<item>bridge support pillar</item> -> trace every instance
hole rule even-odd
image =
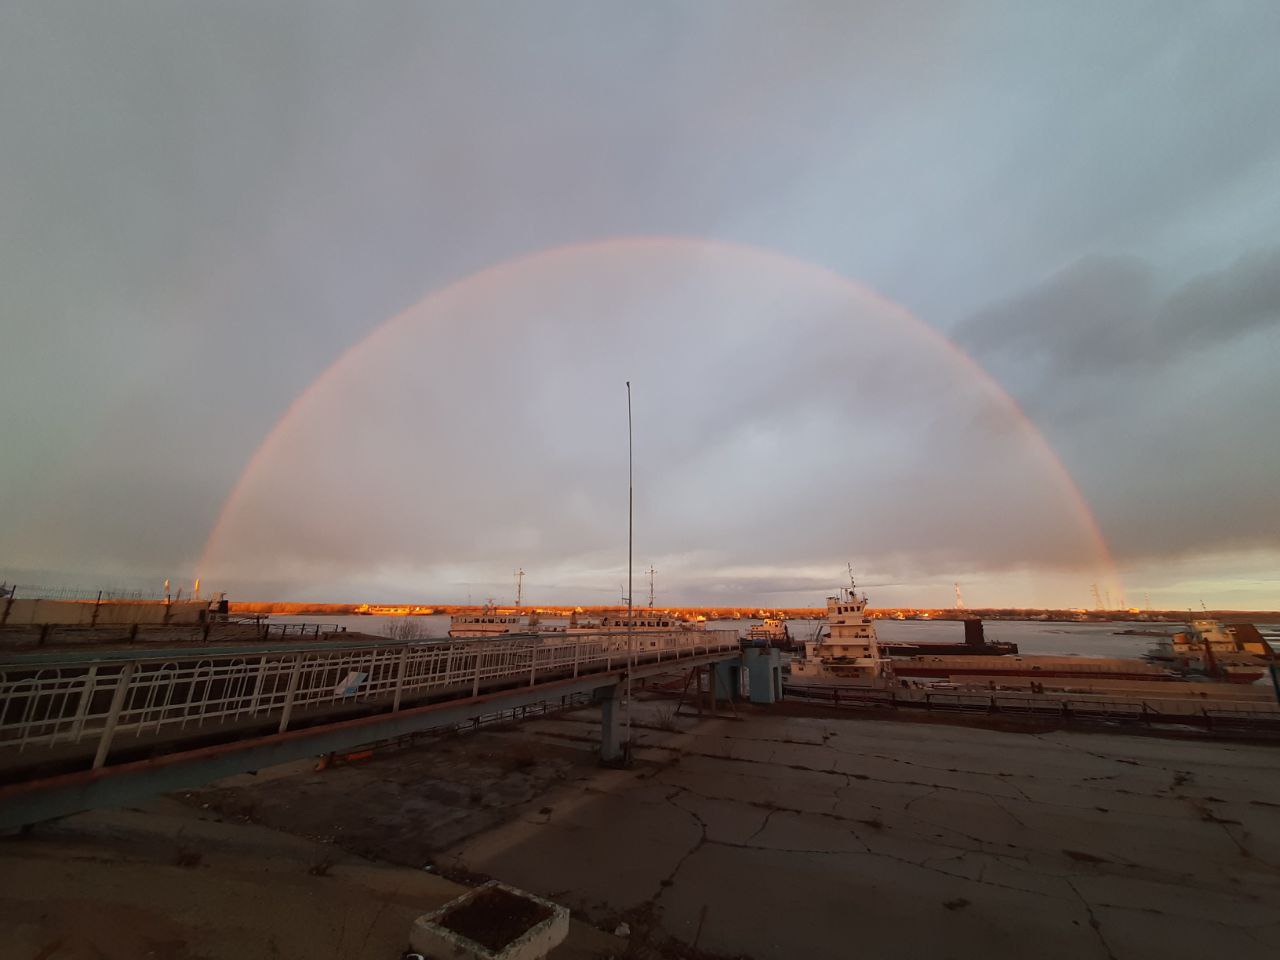
[[[782,699],[781,658],[779,653],[776,649],[764,647],[747,647],[743,654],[743,662],[748,672],[748,683],[751,703],[770,704]]]
[[[599,688],[593,693],[601,708],[601,762],[610,766],[625,762],[629,745],[625,741],[626,733],[623,722],[623,693],[621,683],[610,686]]]
[[[716,699],[724,700],[729,702],[740,700],[741,680],[742,667],[741,662],[722,662],[715,664],[713,674]]]

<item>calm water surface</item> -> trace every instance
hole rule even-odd
[[[1147,651],[1156,641],[1155,637],[1121,635],[1120,631],[1129,629],[1173,632],[1177,625],[1136,622],[1089,623],[1024,621],[986,621],[985,634],[989,639],[1017,643],[1022,654],[1069,655],[1088,657],[1136,657]],[[903,642],[963,642],[963,626],[958,622],[877,620],[877,633],[883,640]],[[382,636],[390,624],[402,623],[406,617],[352,616],[306,617],[272,616],[271,623],[315,623],[341,626],[350,631]],[[407,619],[421,627],[429,638],[444,638],[448,636],[449,616],[433,615]],[[794,620],[787,623],[792,635],[801,639],[811,638],[821,621]],[[743,632],[758,620],[709,621],[710,628],[735,629]],[[1268,631],[1280,629],[1259,624]],[[567,621],[548,618],[549,623]]]

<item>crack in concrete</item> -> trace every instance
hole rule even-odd
[[[1023,830],[1028,830],[1027,824],[1011,810],[1007,807],[996,797],[992,795],[987,795],[987,799],[998,809],[1007,815],[1016,824]],[[1036,801],[1028,801],[1034,805]]]
[[[941,790],[981,797],[985,799],[994,799],[994,795],[978,789],[912,780],[899,780],[876,777],[860,773],[850,773],[832,768],[820,768],[802,764],[773,764],[764,760],[735,757],[655,745],[649,749],[669,751],[702,758],[746,765],[779,766],[788,769],[815,773],[890,786],[911,786],[926,787],[933,791]],[[1033,798],[1011,781],[1003,780],[1017,789],[1027,803],[1039,806],[1062,808],[1073,811],[1092,808],[1093,804],[1085,805],[1056,802],[1052,800]],[[1143,815],[1173,820],[1182,820],[1180,816],[1152,811]],[[1148,795],[1126,790],[1105,791],[1105,792],[1142,796]],[[1016,820],[1016,815],[1002,807],[1006,813]]]
[[[1109,960],[1117,960],[1115,955],[1102,930],[1101,925],[1092,907],[1072,881],[1067,879],[1067,884],[1072,890],[1087,913],[1089,922]]]
[[[925,842],[959,851],[956,856],[945,858],[941,862],[962,858],[966,854],[976,854],[991,860],[1005,861],[1012,867],[1037,877],[1070,883],[1070,872],[1033,868],[1029,855],[997,851],[995,843],[960,831],[951,826],[937,824],[912,813],[911,818],[932,827],[948,830],[976,844],[976,849],[932,837]],[[855,830],[850,833],[864,848],[861,854],[886,859],[927,870],[952,878],[1008,890],[1056,899],[1064,899],[1038,889],[992,881],[985,878],[987,863],[983,861],[977,879],[927,864],[939,858],[929,858],[919,861],[871,849],[866,839]],[[706,844],[757,850],[787,853],[819,854],[838,853],[832,851],[770,847],[749,842],[762,832],[763,825],[745,843],[707,839]],[[825,814],[799,808],[769,805],[766,820],[775,813],[783,812],[803,816],[818,816],[859,826],[867,826],[867,821],[832,813]],[[676,785],[678,791],[714,802],[745,803],[756,807],[761,804],[704,794],[687,786]],[[1150,874],[1151,868],[1130,861],[1114,859],[1116,866],[1141,869]],[[995,799],[987,795],[991,802],[1026,829],[1025,823]],[[1193,875],[1189,874],[1170,874],[1169,883]],[[913,801],[922,799],[947,788],[940,786]],[[1017,844],[1005,844],[1010,851],[1018,849]]]
[[[910,814],[912,806],[920,801],[933,797],[938,793],[940,788],[935,786],[928,792],[916,797],[907,802],[902,809],[904,813]]]
[[[986,791],[947,784],[881,777],[812,765],[785,762],[785,750],[768,750],[766,759],[733,756],[730,743],[722,753],[652,744],[649,749],[665,751],[674,758],[671,764],[659,763],[653,779],[661,779],[668,770],[680,771],[673,763],[681,756],[697,757],[741,765],[746,778],[772,780],[772,776],[749,773],[751,767],[797,770],[838,778],[841,782],[830,788],[834,798],[830,813],[737,799],[733,796],[713,796],[683,785],[663,781],[674,790],[664,799],[697,821],[701,833],[696,843],[682,855],[649,903],[656,905],[696,851],[707,845],[783,854],[822,856],[874,857],[927,871],[950,879],[1060,901],[1078,901],[1088,915],[1089,922],[1107,959],[1116,958],[1093,906],[1084,897],[1074,878],[1084,879],[1082,873],[1052,868],[1039,854],[1052,858],[1052,851],[1010,852],[1020,850],[1016,844],[1006,844],[1002,853],[999,844],[923,817],[911,809],[920,801],[943,793],[979,796],[1005,814],[1024,831],[1031,829],[1012,807],[1024,802],[1034,808],[1080,811],[1085,806],[1032,797],[1019,783],[997,773],[940,767],[839,747],[825,736],[823,745],[789,738],[754,738],[723,735],[723,740],[756,743],[768,742],[807,746],[827,746],[841,755],[885,760],[920,769],[993,778],[1009,783],[1018,796],[998,797]],[[848,799],[855,780],[895,787],[925,787],[928,791],[908,801],[902,811],[914,822],[953,834],[950,842],[937,837],[927,838],[908,827],[907,838],[956,852],[952,854],[914,858],[874,849],[860,830],[872,822],[835,813],[839,801]],[[835,850],[769,846],[758,842],[779,812],[804,817],[818,816],[851,824],[849,835],[862,849]],[[697,813],[678,801],[684,794],[711,802],[752,805],[767,810],[758,827],[743,841],[709,839],[707,825]],[[1098,753],[1060,740],[1046,741],[1046,746],[1066,747],[1099,761],[1174,774],[1174,781],[1167,787],[1151,783],[1148,790],[1110,789],[1102,784],[1119,778],[1119,773],[1082,778],[1096,786],[1089,788],[1103,794],[1136,796],[1151,801],[1170,799],[1167,794],[1191,780],[1187,774],[1150,763]],[[996,881],[985,876],[994,862],[1038,880],[1038,887],[1050,883],[1049,890]],[[1192,876],[1168,873],[1136,863],[1113,859],[1114,866],[1126,868],[1117,873],[1103,865],[1104,872],[1123,877],[1136,868],[1154,882],[1176,882],[1169,878]],[[1215,815],[1206,816],[1193,799],[1184,797],[1204,820],[1218,823],[1243,856],[1249,852],[1227,823]],[[964,874],[947,868],[973,855],[978,855],[976,878],[972,867]],[[1144,815],[1185,822],[1185,814],[1163,814],[1148,810]],[[1101,903],[1100,908],[1145,910]],[[1061,780],[1067,778],[1037,775],[1038,780]],[[883,836],[884,825],[877,822],[876,836]],[[1051,892],[1056,885],[1066,885],[1062,892]],[[1148,909],[1153,914],[1167,916],[1159,910]],[[1253,858],[1254,864],[1272,866]],[[1269,924],[1260,924],[1255,929],[1265,929]]]
[[[881,851],[872,850],[866,838],[855,830],[850,830],[850,836],[863,846],[863,851],[835,851],[824,849],[790,848],[763,845],[751,842],[763,829],[763,825],[746,841],[733,841],[713,839],[706,836],[706,825],[694,811],[675,803],[675,798],[683,794],[687,794],[715,802],[746,802],[742,801],[727,801],[723,798],[710,796],[680,785],[671,785],[676,788],[666,799],[683,812],[693,816],[702,828],[703,836],[681,859],[676,868],[661,885],[662,889],[651,901],[656,903],[689,857],[703,846],[717,846],[766,852],[836,856],[866,856],[888,860],[931,872],[953,879],[1058,900],[1067,899],[1040,890],[984,879],[985,865],[977,880],[969,876],[928,865],[936,857],[918,861]],[[796,808],[770,807],[766,822],[774,813],[790,813],[802,816],[820,816],[865,826],[866,821],[833,815],[819,814]],[[987,857],[1006,857],[983,850],[974,850],[942,842],[931,842],[959,851],[957,855],[943,860],[959,859],[968,854],[980,854]],[[1027,870],[1031,874],[1058,879],[1067,879],[1059,875]]]
[[[767,827],[771,818],[775,813],[780,812],[780,808],[774,808],[767,811],[759,828],[752,833],[746,841],[749,843],[757,838]]]
[[[949,767],[943,767],[906,760],[901,758],[878,754],[868,755],[861,751],[848,750],[838,747],[830,747],[848,756],[864,757],[868,756],[872,759],[886,761],[940,773],[957,774],[992,778],[1003,781],[1008,781],[1012,775],[1004,772],[995,772]],[[1070,783],[1077,782],[1076,778],[1037,773],[1035,776],[1040,779]],[[1010,783],[1017,790],[1016,784]]]
[[[683,793],[692,791],[674,784],[675,788],[665,799],[670,805],[692,817],[699,827],[700,831],[700,836],[694,844],[677,862],[668,876],[659,882],[659,889],[649,901],[656,906],[657,901],[665,890],[673,885],[676,876],[689,858],[708,842],[707,835],[707,824],[697,812],[680,805],[676,800]]]
[[[715,735],[716,739],[726,740],[747,743],[769,743],[821,747],[826,745],[824,741],[816,741],[800,740],[792,738],[748,737],[740,737],[725,733],[719,733]],[[695,738],[699,734],[694,734]]]

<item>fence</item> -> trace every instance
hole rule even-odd
[[[0,664],[0,752],[98,739],[94,767],[103,766],[114,740],[122,736],[164,735],[194,727],[242,723],[255,728],[268,721],[283,733],[299,711],[321,712],[359,703],[385,703],[397,711],[405,700],[444,695],[474,696],[489,687],[534,686],[541,682],[626,668],[629,657],[626,637],[602,635],[551,641],[530,638],[275,651],[252,655],[228,654],[180,659],[84,660],[38,665]],[[669,663],[740,648],[736,631],[709,631],[645,639],[646,647],[631,654],[637,664]]]
[[[309,637],[316,639],[329,634],[346,633],[347,627],[332,623],[325,624],[319,623],[272,623],[259,619],[260,628],[264,639],[286,639],[295,637],[302,638]]]
[[[204,622],[208,616],[209,604],[204,601],[179,601],[167,602],[91,599],[86,601],[8,597],[0,600],[0,626],[9,627],[34,625],[85,626],[102,626],[116,624],[167,624]]]
[[[46,586],[0,583],[0,598],[8,597],[25,600],[110,601],[164,601],[167,595],[160,591],[133,590],[118,588],[87,588],[71,586],[50,587]]]
[[[787,684],[788,695],[805,699],[826,701],[845,707],[906,708],[965,713],[992,713],[1091,720],[1189,724],[1210,727],[1217,725],[1280,730],[1280,709],[1275,704],[1148,697],[1142,698],[1020,693],[1015,692],[985,693],[886,690],[832,686],[811,686]]]

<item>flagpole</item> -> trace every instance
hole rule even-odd
[[[633,551],[634,505],[632,419],[631,385],[627,380],[628,444],[628,576],[627,598],[628,664],[626,690],[626,721],[627,727],[626,750],[629,759],[631,746],[631,712],[632,674],[634,670],[633,580]]]

